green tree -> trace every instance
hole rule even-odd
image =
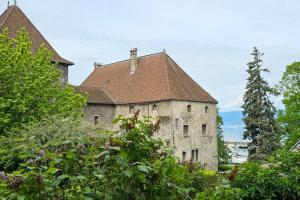
[[[246,91],[243,98],[244,104],[242,105],[244,118],[243,119],[245,124],[244,139],[249,138],[250,142],[248,146],[249,156],[249,160],[263,160],[275,150],[277,146],[277,127],[275,117],[274,117],[276,110],[271,101],[270,98],[271,95],[276,95],[275,90],[269,86],[266,80],[262,77],[261,72],[269,72],[268,68],[263,68],[261,64],[262,62],[261,56],[263,56],[255,46],[251,55],[253,56],[253,60],[248,63],[248,71],[249,76],[247,80]]]
[[[285,142],[286,148],[291,148],[300,138],[300,62],[295,62],[286,66],[286,70],[283,75],[280,83],[283,90],[283,103],[285,107],[285,110],[279,113],[278,121],[281,125],[282,134],[282,138]]]
[[[223,127],[223,120],[221,116],[219,115],[219,111],[217,114],[217,134],[218,152],[218,160],[219,164],[227,164],[230,160],[231,159],[230,152],[229,148],[225,145],[224,141],[223,132],[222,125]]]
[[[82,110],[85,103],[85,98],[78,94],[76,94],[71,86],[61,87],[60,78],[60,72],[55,64],[51,62],[51,53],[42,45],[36,53],[32,54],[31,48],[32,48],[28,35],[25,30],[20,31],[15,38],[9,37],[8,30],[4,30],[0,35],[0,122],[0,136],[9,132],[18,132],[23,125],[34,123],[46,116],[56,114],[64,116],[72,116],[77,117],[82,115]]]

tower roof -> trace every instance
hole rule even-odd
[[[44,44],[46,48],[52,52],[53,54],[52,61],[69,65],[73,65],[73,63],[61,57],[49,43],[38,30],[26,16],[21,10],[18,6],[14,5],[8,7],[0,17],[0,29],[1,33],[5,28],[8,28],[9,34],[11,37],[15,37],[18,32],[19,31],[23,28],[25,28],[28,33],[30,38],[32,42],[32,52],[35,53],[41,45],[42,44]]]
[[[191,101],[211,103],[217,103],[217,101],[178,66],[164,51],[160,53],[144,56],[138,58],[138,65],[136,70],[134,73],[130,73],[130,60],[127,60],[97,67],[94,70],[90,75],[81,85],[87,87],[95,87],[101,89],[113,99],[116,104],[123,104],[138,103],[168,100],[176,100]]]

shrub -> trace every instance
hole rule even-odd
[[[279,151],[276,155],[269,158],[268,162],[260,163],[253,163],[249,162],[243,164],[239,167],[234,168],[227,180],[223,181],[223,184],[214,190],[210,189],[196,195],[196,200],[209,199],[237,199],[254,200],[259,199],[263,200],[280,199],[286,199],[293,200],[300,199],[300,168],[299,170],[300,162],[300,153],[294,153],[283,151]]]
[[[196,167],[192,168],[187,165],[180,165],[172,155],[172,151],[163,145],[163,141],[152,138],[153,133],[159,127],[158,123],[152,124],[150,119],[139,120],[136,116],[132,118],[120,117],[114,121],[122,126],[123,131],[119,132],[104,132],[71,119],[52,118],[42,121],[34,126],[28,127],[20,134],[12,138],[5,138],[0,144],[8,146],[1,149],[0,156],[5,156],[1,166],[5,171],[0,173],[0,196],[9,199],[112,199],[192,199],[198,190],[203,190],[216,183],[218,175],[213,172]]]

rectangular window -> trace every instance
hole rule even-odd
[[[132,105],[129,109],[129,114],[134,114],[134,107]]]
[[[198,149],[195,149],[191,151],[191,156],[192,162],[198,162]]]
[[[191,112],[191,105],[188,105],[187,108],[187,112]]]
[[[178,129],[179,125],[179,119],[177,117],[175,120],[175,128]]]
[[[182,162],[186,161],[186,152],[182,152]]]
[[[184,125],[183,128],[183,135],[186,136],[189,134],[189,126],[188,125]]]
[[[94,115],[94,120],[93,118],[94,124],[94,125],[98,125],[99,123],[99,115]]]
[[[207,130],[207,125],[206,124],[202,124],[202,134],[205,135]]]
[[[194,162],[195,156],[195,151],[193,149],[191,152],[191,158],[192,162]]]
[[[157,105],[153,105],[152,110],[153,115],[157,115]]]

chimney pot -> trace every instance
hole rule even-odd
[[[95,69],[96,68],[103,66],[103,64],[101,63],[95,62],[94,65]]]
[[[138,66],[138,59],[137,55],[138,49],[136,48],[132,48],[130,51],[130,64],[131,66],[130,71],[131,69],[130,73],[134,73],[136,70]]]

